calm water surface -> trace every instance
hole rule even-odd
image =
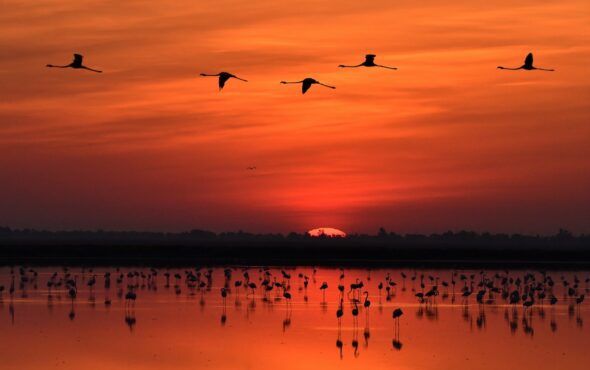
[[[292,277],[287,280],[277,267],[266,272],[259,268],[247,269],[251,281],[257,285],[257,289],[235,288],[235,280],[245,281],[243,267],[232,268],[229,280],[224,275],[224,268],[213,268],[209,279],[205,268],[198,277],[195,269],[159,269],[154,277],[149,269],[112,268],[68,269],[78,288],[75,300],[71,300],[64,285],[48,288],[47,281],[65,281],[63,267],[49,268],[25,269],[26,281],[21,283],[20,269],[14,268],[15,292],[9,293],[12,277],[9,267],[0,268],[0,285],[4,286],[0,301],[0,369],[297,369],[476,369],[590,369],[589,300],[577,305],[574,298],[589,294],[588,271],[547,271],[555,283],[553,289],[545,283],[545,293],[559,299],[555,305],[537,298],[531,308],[525,309],[521,302],[512,306],[498,293],[486,293],[481,304],[476,301],[479,281],[486,278],[499,288],[506,271],[482,271],[392,269],[382,270],[317,268],[305,267],[283,270]],[[352,294],[346,294],[358,278],[371,303],[369,310],[363,307],[365,294],[361,296],[357,318],[353,316]],[[290,284],[291,304],[284,298],[282,289],[275,287],[266,294],[260,286],[266,275],[273,282]],[[544,281],[540,271],[509,271],[508,277],[524,279],[525,274],[532,273],[537,283]],[[414,294],[430,290],[436,284],[440,294],[422,304]],[[345,286],[342,321],[339,325],[336,315],[340,300],[339,283]],[[391,314],[396,307],[403,310],[397,331]],[[136,301],[127,303],[125,297],[130,288],[138,295]],[[110,287],[105,288],[104,272],[111,272]],[[229,288],[225,304],[220,291],[226,283]],[[461,296],[464,286],[474,292],[466,299]],[[576,277],[580,280],[571,297],[567,290],[574,286]],[[187,280],[187,271],[192,271],[197,281]],[[94,275],[97,281],[91,288],[87,285]],[[320,287],[324,281],[329,285],[324,294]],[[390,286],[389,298],[385,286]],[[164,275],[170,273],[169,283]],[[380,292],[379,283],[385,284]]]

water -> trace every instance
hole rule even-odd
[[[553,293],[558,299],[557,304],[535,302],[532,308],[525,311],[521,303],[511,306],[498,294],[483,305],[476,302],[477,285],[467,301],[462,298],[460,274],[475,275],[475,284],[480,280],[480,271],[422,270],[386,270],[346,269],[341,281],[339,269],[318,268],[316,273],[309,267],[289,269],[292,301],[289,305],[274,288],[265,298],[260,286],[262,274],[257,267],[249,270],[250,278],[259,286],[254,295],[241,288],[235,291],[234,280],[244,280],[241,267],[233,270],[229,293],[224,306],[220,291],[225,281],[223,268],[213,269],[210,287],[189,289],[186,284],[184,269],[171,269],[170,286],[166,288],[165,269],[160,269],[154,282],[138,277],[126,278],[118,285],[116,268],[70,269],[72,276],[77,275],[78,293],[73,303],[64,287],[47,290],[47,281],[56,270],[63,277],[62,268],[39,268],[37,279],[29,272],[30,281],[19,287],[19,271],[15,268],[16,292],[10,297],[10,268],[0,268],[0,284],[5,287],[0,304],[0,369],[275,369],[356,369],[360,368],[383,369],[534,369],[586,369],[590,367],[589,330],[586,321],[590,311],[588,301],[576,306],[574,298],[566,298],[561,276],[572,285],[576,275],[580,281],[575,295],[588,294],[587,271],[548,272],[555,282]],[[345,296],[340,330],[336,316],[339,300],[338,283],[348,287],[358,279],[363,281],[371,303],[368,313],[361,303],[357,320],[352,315],[352,305]],[[439,295],[430,303],[419,303],[415,293],[420,291],[420,274],[425,274],[425,292],[432,287],[428,276],[439,277]],[[379,295],[378,285],[389,274],[396,285],[387,301],[385,288]],[[137,301],[128,307],[125,301],[128,284],[137,285]],[[398,307],[403,310],[398,332],[394,329],[393,310]],[[523,278],[525,272],[533,272],[538,282],[542,280],[541,273],[533,271],[510,271],[510,276]],[[450,282],[453,272],[457,272],[455,292],[442,286],[442,281]],[[103,276],[106,271],[112,272],[111,287],[105,290]],[[181,273],[180,293],[176,294],[174,273]],[[284,281],[279,268],[269,270],[279,283]],[[122,268],[120,272],[138,271],[148,276],[151,270]],[[86,284],[96,274],[96,285],[90,290]],[[320,286],[325,280],[328,284],[324,301]],[[309,286],[305,289],[300,273],[309,277]],[[491,278],[498,272],[489,270],[485,275]],[[112,305],[104,306],[105,298],[111,299]],[[402,271],[408,276],[404,283],[400,275]]]

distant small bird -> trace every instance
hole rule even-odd
[[[305,94],[308,90],[313,84],[317,84],[326,87],[333,89],[337,87],[324,84],[312,78],[306,78],[300,81],[289,82],[285,81],[281,81],[281,84],[295,84],[302,83],[302,94]]]
[[[74,58],[72,62],[70,64],[66,65],[60,66],[49,64],[46,65],[46,67],[55,68],[68,68],[81,69],[85,69],[93,72],[102,73],[102,71],[90,68],[83,65],[83,56],[80,54],[74,54]]]
[[[512,70],[518,70],[522,69],[527,70],[535,70],[552,71],[556,71],[553,69],[547,69],[533,66],[533,54],[529,53],[526,57],[523,65],[517,68],[512,68],[500,66],[496,67],[499,69]]]
[[[250,170],[255,170],[258,168],[255,166],[249,166],[245,169]]]
[[[345,65],[339,65],[340,68],[348,68],[367,67],[379,67],[388,69],[397,70],[397,68],[395,67],[391,67],[377,64],[374,62],[376,55],[374,54],[369,54],[365,55],[365,59],[366,60],[358,65],[351,65],[353,66]]]
[[[224,88],[225,84],[230,78],[234,78],[241,81],[248,82],[247,80],[238,77],[234,75],[227,72],[221,72],[217,74],[208,74],[202,73],[199,75],[207,77],[219,76],[218,84],[219,86],[219,91],[220,91]]]
[[[401,308],[396,308],[392,313],[392,318],[395,319],[399,319],[403,314],[403,310],[402,312]]]

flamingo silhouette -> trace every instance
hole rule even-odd
[[[291,82],[283,81],[279,82],[282,84],[295,84],[302,83],[302,94],[305,94],[308,90],[313,84],[317,84],[323,86],[333,89],[337,87],[324,84],[312,78],[305,78],[304,80]]]
[[[529,53],[526,57],[522,66],[516,68],[512,68],[500,66],[496,67],[499,69],[512,70],[518,70],[522,69],[527,70],[533,70],[552,71],[556,71],[553,69],[547,69],[533,66],[533,54]]]
[[[219,91],[220,91],[224,88],[225,84],[230,78],[234,78],[245,82],[249,82],[246,80],[238,77],[234,75],[227,72],[221,72],[217,74],[207,74],[203,73],[199,74],[202,76],[209,77],[214,77],[218,76],[219,78],[218,83],[219,87]]]
[[[102,71],[90,68],[83,65],[83,56],[80,54],[74,54],[74,58],[72,62],[70,64],[61,66],[49,64],[46,65],[46,67],[53,68],[68,68],[81,69],[85,69],[93,72],[102,73]]]
[[[399,69],[395,67],[391,67],[377,64],[374,62],[376,55],[374,54],[369,54],[365,55],[365,61],[357,65],[339,65],[340,68],[347,68],[368,67],[378,67],[395,70]]]
[[[343,299],[341,299],[340,302],[338,309],[336,312],[337,320],[338,318],[338,322],[339,328],[341,325],[341,319],[343,315],[344,311],[343,310]]]

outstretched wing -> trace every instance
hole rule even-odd
[[[302,94],[305,94],[311,86],[313,84],[309,81],[304,81],[302,84]]]
[[[232,76],[227,74],[223,74],[219,76],[219,88],[222,89],[225,85],[225,84]]]
[[[524,63],[524,65],[528,67],[532,67],[533,63],[533,55],[534,54],[530,53],[526,56]]]

